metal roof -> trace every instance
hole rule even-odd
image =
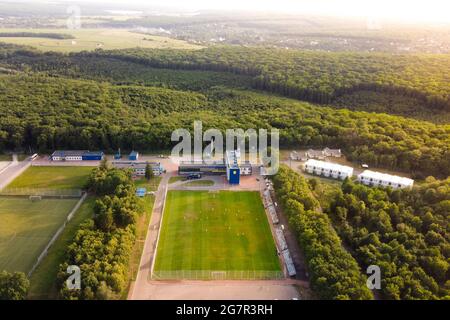
[[[53,152],[52,156],[66,157],[69,156],[81,156],[89,152],[88,150],[57,150]]]
[[[354,174],[353,173],[353,168],[348,166],[345,166],[334,163],[310,159],[304,164],[307,166],[311,166],[325,169],[333,171],[337,171],[344,172],[350,175]]]
[[[393,184],[399,184],[408,186],[412,186],[415,180],[407,178],[383,173],[369,170],[364,170],[359,176],[358,174],[358,178],[367,178],[380,181],[389,182]]]

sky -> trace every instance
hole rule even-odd
[[[192,10],[232,10],[255,11],[269,11],[285,13],[299,13],[308,14],[329,15],[345,17],[369,17],[394,19],[400,21],[405,21],[450,22],[450,0],[77,0],[63,0],[77,3],[88,2],[106,3],[118,3],[126,5],[131,3],[136,4],[141,4],[146,6],[153,5]]]

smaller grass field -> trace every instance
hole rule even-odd
[[[159,185],[162,178],[161,176],[154,176],[149,182],[146,178],[141,178],[139,179],[134,181],[136,188],[146,188],[148,193],[148,191],[156,191]]]
[[[68,214],[75,205],[78,199],[63,200],[51,199],[45,199],[34,202],[26,198],[0,197],[0,270],[28,272],[51,238],[66,219]]]
[[[162,228],[157,251],[157,256],[154,268],[154,274],[189,274],[189,271],[234,272],[242,271],[275,272],[280,271],[280,264],[266,215],[258,192],[240,192],[222,191],[218,192],[198,191],[169,191],[167,196]]]
[[[51,167],[44,166],[40,167],[36,166],[37,167],[30,167],[21,175],[8,185],[8,188],[33,188],[37,189],[41,188],[52,189],[82,189],[86,183],[89,175],[93,168],[91,167],[77,167],[55,166]]]
[[[79,227],[80,224],[93,216],[94,205],[96,199],[93,197],[88,197],[83,203],[76,213],[67,225],[62,233],[50,248],[46,256],[31,275],[30,282],[30,288],[27,299],[58,299],[58,290],[56,280],[59,269],[59,265],[64,262],[67,246],[71,244]]]

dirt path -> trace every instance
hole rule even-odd
[[[10,183],[17,177],[21,174],[31,165],[31,161],[26,160],[21,162],[17,162],[17,155],[15,155],[14,157],[13,155],[13,160],[8,166],[4,168],[0,174],[0,190],[7,186]]]

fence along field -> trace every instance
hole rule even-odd
[[[222,191],[213,193],[206,191],[168,191],[155,264],[152,273],[152,279],[194,279],[203,280],[214,279],[218,280],[227,279],[243,280],[262,279],[279,279],[283,277],[277,252],[264,209],[258,192],[240,192]]]
[[[41,253],[50,241],[56,232],[66,221],[69,213],[79,200],[77,199],[43,199],[39,201],[34,201],[30,200],[26,197],[12,197],[0,196],[0,270],[30,272]]]
[[[62,232],[85,198],[81,191],[92,168],[78,167],[30,167],[5,188],[0,191],[0,250],[0,270],[15,271],[21,271],[30,275],[45,256],[49,248]]]

